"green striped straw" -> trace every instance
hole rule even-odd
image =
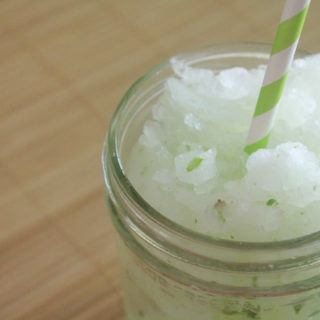
[[[277,108],[285,85],[289,70],[293,60],[303,26],[311,0],[286,0],[285,5],[272,49],[271,55],[265,75],[263,83],[259,96],[246,143],[245,151],[250,154],[261,148],[266,148],[274,120]]]

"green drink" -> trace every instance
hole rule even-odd
[[[320,78],[320,59],[316,56],[297,61],[294,65],[270,141],[270,149],[257,151],[249,157],[243,150],[248,129],[263,76],[268,55],[268,46],[246,45],[215,46],[183,54],[155,68],[131,88],[121,103],[113,120],[103,159],[112,217],[120,235],[119,247],[123,270],[123,283],[127,320],[145,319],[198,320],[243,319],[320,319],[319,276],[319,250],[317,245],[320,222],[320,185],[319,147],[317,142],[320,98],[315,84]]]

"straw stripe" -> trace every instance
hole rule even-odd
[[[283,12],[280,22],[282,22],[289,19],[294,16],[298,15],[301,12],[308,6],[310,1],[309,2],[303,1],[298,1],[294,6],[290,4]]]
[[[276,113],[276,108],[272,108],[271,110],[256,117],[251,129],[253,134],[249,137],[248,138],[248,144],[252,144],[257,142],[265,137],[265,132],[269,132],[268,131],[273,124],[274,116],[275,111]]]
[[[267,145],[269,137],[270,137],[270,131],[265,137],[258,141],[252,144],[248,145],[245,147],[245,151],[249,154],[251,154],[258,150],[259,149],[265,148],[266,144]]]
[[[288,73],[286,73],[283,77],[276,81],[266,86],[262,87],[255,110],[254,117],[256,117],[266,112],[275,107],[278,102],[279,102],[285,83]]]
[[[310,0],[287,0],[285,6],[272,49],[271,56],[268,65],[263,83],[258,99],[247,141],[245,151],[249,154],[267,146],[268,140],[273,124],[278,104],[281,98],[288,74],[298,43],[307,12],[310,4]]]
[[[273,45],[272,51],[271,55],[281,51],[288,47],[298,39],[301,33],[306,15],[308,11],[308,5],[303,11],[289,19],[280,23],[278,29],[275,41]],[[304,1],[302,0],[293,0],[296,1]],[[286,0],[289,1],[291,0]]]
[[[278,53],[277,53],[269,58],[271,59],[269,67],[266,72],[263,83],[263,87],[270,84],[275,81],[279,80],[282,76],[284,76],[287,71],[290,67],[289,62],[293,60],[294,54],[298,43],[298,39],[294,44],[286,49]]]

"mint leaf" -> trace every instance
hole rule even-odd
[[[254,276],[252,279],[252,285],[253,287],[257,287],[258,286],[257,282],[258,280],[257,276]]]
[[[144,318],[144,312],[140,310],[139,309],[139,313],[138,311],[140,318]]]
[[[223,213],[223,210],[226,205],[226,202],[220,199],[218,199],[214,206],[214,209],[216,209],[218,214],[219,219],[224,223],[226,222],[226,220]]]
[[[278,201],[275,199],[269,199],[266,203],[267,207],[268,206],[278,205]]]
[[[238,315],[242,313],[238,311],[234,311],[230,310],[231,311],[227,310],[222,310],[222,313],[226,315],[235,315],[239,314]]]
[[[220,209],[217,209],[218,215],[221,221],[224,223],[226,222],[226,220],[224,216],[222,210],[223,212],[222,208],[218,208]]]
[[[259,314],[261,309],[259,305],[258,306],[254,306],[249,303],[245,305],[242,310],[243,314],[245,314],[248,318],[253,319],[261,319],[260,315]]]
[[[300,310],[303,308],[303,304],[298,304],[293,307],[296,314],[299,314]]]
[[[146,166],[142,168],[140,172],[140,175],[144,175],[146,172],[148,168],[147,166]]]
[[[201,163],[201,162],[205,159],[201,158],[195,157],[197,158],[192,159],[189,163],[186,169],[188,173],[192,171],[198,167],[199,167]]]

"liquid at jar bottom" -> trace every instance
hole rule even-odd
[[[268,320],[320,320],[320,289],[305,293],[301,293],[269,298],[235,298],[202,291],[197,288],[184,283],[179,282],[156,271],[132,253],[121,240],[118,243],[122,268],[122,282],[124,294],[124,301],[127,320],[203,320],[247,320],[251,319]]]

